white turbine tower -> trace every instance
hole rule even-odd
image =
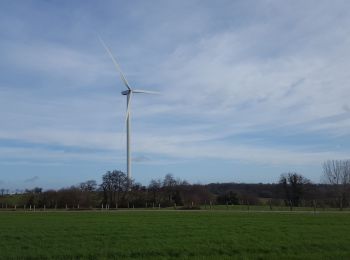
[[[157,92],[144,90],[132,89],[125,77],[116,59],[113,55],[111,51],[108,47],[104,42],[100,36],[100,40],[102,44],[112,60],[118,73],[126,88],[126,90],[122,91],[121,94],[127,97],[126,121],[126,133],[127,163],[127,176],[130,184],[131,176],[132,176],[131,171],[131,144],[130,146],[131,138],[131,134],[130,136],[131,128],[131,101],[133,94],[137,93],[154,94],[160,94]]]

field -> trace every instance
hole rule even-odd
[[[127,258],[146,259],[170,259],[174,258],[191,259],[319,259],[325,258],[342,259],[350,259],[350,213],[330,212],[315,213],[309,212],[244,212],[215,210],[211,211],[149,211],[125,210],[109,212],[0,212],[0,259],[34,258],[75,259],[79,258],[98,259],[123,259]]]

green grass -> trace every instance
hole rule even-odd
[[[321,213],[317,214],[309,213],[244,212],[224,211],[120,211],[112,212],[0,212],[0,259],[36,258],[74,259],[86,258],[93,259],[119,259],[123,258],[164,259],[178,258],[185,259],[296,259],[350,259],[350,213]]]

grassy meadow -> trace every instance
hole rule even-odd
[[[338,212],[329,213],[273,212],[241,212],[212,210],[214,211],[130,211],[82,212],[0,212],[0,259],[7,259],[48,259],[125,259],[129,258],[142,259],[267,259],[350,259],[350,214]]]

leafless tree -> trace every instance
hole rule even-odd
[[[310,181],[306,178],[299,174],[295,172],[289,172],[291,173],[282,174],[279,182],[283,189],[285,196],[285,203],[291,207],[294,206],[300,206],[301,201],[303,197],[305,190],[304,191],[305,185],[310,184]]]
[[[164,177],[163,184],[163,188],[165,192],[167,197],[168,203],[172,204],[173,198],[176,192],[177,181],[176,180],[173,176],[172,174],[168,174]]]
[[[177,185],[177,181],[175,179],[172,174],[168,173],[170,174],[167,174],[164,178],[163,183],[163,187],[175,187]]]
[[[80,183],[80,189],[85,192],[92,192],[96,190],[97,186],[97,184],[95,180],[88,180],[88,181]]]
[[[80,195],[79,206],[87,207],[90,208],[97,205],[96,204],[95,201],[96,201],[96,197],[97,193],[96,192],[97,188],[97,184],[95,180],[88,180],[88,181],[80,183],[79,187],[80,187],[81,194]]]
[[[214,197],[208,190],[205,186],[198,184],[195,184],[191,185],[185,185],[181,186],[180,192],[181,194],[181,199],[183,202],[185,206],[190,207],[194,206],[199,207],[199,206],[204,204],[207,202],[211,201],[215,198]]]
[[[323,163],[323,172],[326,183],[333,185],[335,189],[336,195],[339,205],[340,209],[343,209],[343,207],[348,201],[350,181],[350,160],[329,160]]]
[[[160,203],[160,197],[161,193],[162,183],[160,179],[156,180],[151,180],[150,185],[149,183],[148,189],[150,193],[151,197],[151,202],[156,204]]]
[[[103,174],[101,188],[103,190],[105,203],[110,203],[108,204],[114,205],[120,202],[120,200],[124,199],[126,195],[126,194],[131,186],[127,177],[126,174],[120,171],[116,170],[112,171],[108,171],[104,176]],[[131,183],[132,185],[132,180]]]

